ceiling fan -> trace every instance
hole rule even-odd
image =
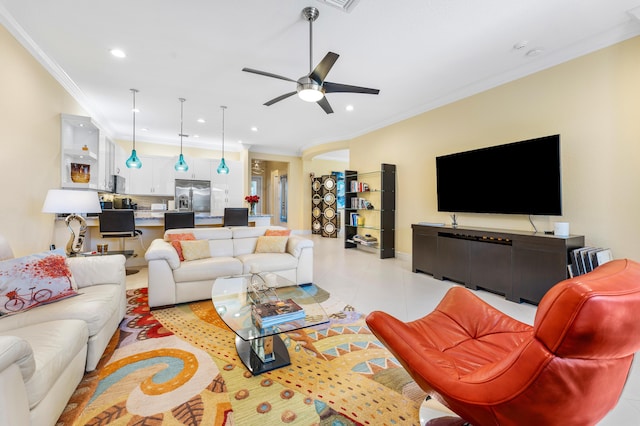
[[[302,15],[309,23],[309,48],[310,52],[309,59],[309,66],[310,72],[297,80],[271,73],[244,67],[242,71],[293,82],[297,84],[296,90],[279,96],[263,104],[269,106],[296,94],[305,101],[318,103],[328,115],[334,112],[325,96],[325,93],[339,93],[337,92],[349,93],[378,94],[380,90],[362,87],[329,82],[324,80],[340,55],[329,51],[315,68],[313,68],[313,55],[312,48],[313,32],[312,25],[319,15],[318,9],[314,7],[307,7],[302,10]]]

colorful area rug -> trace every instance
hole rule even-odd
[[[418,409],[425,396],[404,370],[366,327],[363,315],[333,299],[321,289],[312,286],[315,296],[332,318],[329,325],[287,333],[283,338],[291,356],[291,365],[257,376],[251,376],[238,357],[235,348],[235,334],[225,326],[209,300],[149,312],[146,289],[128,291],[128,310],[120,328],[118,346],[105,355],[96,372],[87,374],[57,425],[267,425],[290,424],[315,425],[391,425],[418,424]]]

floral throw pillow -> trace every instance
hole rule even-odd
[[[66,255],[62,249],[58,249],[0,262],[0,316],[18,313],[42,305],[77,295],[77,286],[74,280],[66,262]]]
[[[184,261],[185,259],[180,241],[194,240],[196,239],[193,233],[176,233],[174,234],[167,234],[167,239],[172,245],[176,251],[179,257],[180,261]]]

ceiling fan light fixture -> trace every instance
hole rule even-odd
[[[297,90],[299,98],[307,102],[316,102],[320,100],[324,97],[324,91],[323,87],[307,76],[306,78],[301,79],[298,83]]]
[[[324,97],[324,93],[316,88],[306,88],[299,91],[298,90],[298,94],[299,98],[307,102],[316,102],[320,100]]]

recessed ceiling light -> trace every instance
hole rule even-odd
[[[536,48],[529,50],[526,54],[526,56],[531,57],[537,56],[543,53],[544,49],[540,48]]]
[[[239,145],[240,144],[243,144],[242,140],[238,140]]]
[[[194,134],[193,136],[194,138],[198,138],[201,137],[197,134]]]
[[[126,57],[126,53],[120,49],[111,49],[110,52],[114,57],[120,58],[124,58]]]
[[[132,111],[132,112],[139,113],[140,111],[141,110],[137,108],[133,108]]]
[[[258,128],[256,126],[252,126],[251,129],[251,131],[256,132],[258,131]]]
[[[206,120],[202,118],[198,118],[197,121],[199,123],[206,123]]]
[[[352,111],[354,110],[354,106],[352,105],[347,105],[345,108],[346,111]]]
[[[147,128],[141,128],[140,131],[147,132],[150,130]]]
[[[524,40],[515,44],[513,47],[514,50],[520,50],[524,48],[528,45],[528,41]]]

